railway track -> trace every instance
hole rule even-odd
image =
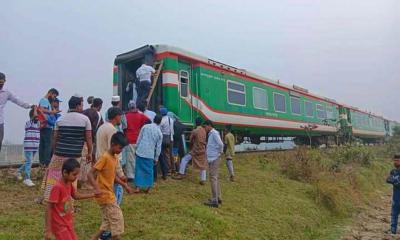
[[[237,151],[236,154],[251,154],[262,153],[281,152],[285,152],[292,151],[295,149],[272,149],[268,150],[251,150]],[[6,163],[0,164],[0,169],[11,168],[16,168],[20,166],[21,166],[22,162],[16,162],[14,163]],[[33,169],[34,167],[38,167],[40,165],[37,163],[33,163],[32,165]]]
[[[277,152],[294,151],[294,149],[271,149],[269,150],[251,150],[237,151],[234,153],[239,154],[244,154],[261,153],[266,153]]]

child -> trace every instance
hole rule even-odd
[[[19,169],[17,175],[18,180],[24,179],[23,182],[26,186],[30,187],[35,186],[30,177],[32,161],[39,148],[40,138],[40,123],[38,120],[37,108],[35,107],[30,110],[29,114],[30,120],[26,122],[25,127],[24,148],[25,162]]]
[[[227,125],[226,128],[227,133],[224,138],[225,147],[226,165],[228,169],[230,175],[230,179],[233,183],[234,179],[234,174],[233,161],[233,157],[235,154],[235,138],[231,131],[232,126],[231,125]]]
[[[392,209],[391,212],[391,227],[390,231],[392,234],[396,234],[397,230],[398,218],[398,216],[400,212],[400,154],[397,154],[393,156],[394,164],[395,169],[392,170],[386,181],[388,183],[393,185]]]
[[[72,185],[72,184],[77,178],[80,172],[80,163],[75,159],[72,158],[65,161],[62,166],[62,179],[54,185],[50,193],[46,218],[46,230],[45,239],[51,239],[53,234],[57,240],[76,240],[77,238],[73,225],[73,219],[72,214],[73,212],[72,199],[86,199],[95,197],[95,193],[79,194]]]
[[[93,187],[97,193],[102,192],[102,195],[96,199],[101,209],[102,219],[102,223],[99,230],[92,239],[96,240],[100,238],[105,231],[110,231],[113,239],[120,239],[120,238],[124,231],[124,221],[122,212],[116,201],[116,198],[113,189],[114,181],[122,185],[128,193],[132,191],[125,181],[122,181],[116,174],[117,160],[117,155],[121,153],[123,148],[129,143],[123,133],[119,132],[113,134],[111,140],[111,148],[99,158],[96,163],[89,172],[88,177],[89,182]],[[95,175],[97,176],[95,181]]]

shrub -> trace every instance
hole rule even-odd
[[[336,177],[331,176],[319,179],[314,185],[314,193],[315,201],[320,204],[324,206],[328,209],[336,214],[341,215],[346,215],[350,214],[352,209],[354,205],[358,200],[357,192],[353,191],[351,185],[347,184],[345,181],[337,179]]]
[[[287,154],[285,158],[280,161],[282,173],[291,179],[303,182],[307,182],[309,183],[317,179],[320,171],[321,171],[320,164],[321,159],[321,155],[314,151],[309,151],[305,148],[301,147],[302,148],[298,148],[294,154]]]

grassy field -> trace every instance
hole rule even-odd
[[[172,180],[160,181],[152,193],[147,195],[125,195],[122,207],[125,220],[125,230],[124,239],[295,239],[339,239],[344,225],[349,223],[352,214],[382,191],[388,191],[389,187],[384,185],[384,178],[390,167],[391,161],[378,156],[361,162],[358,155],[350,161],[336,151],[327,155],[319,153],[317,149],[310,153],[306,151],[298,153],[274,153],[238,155],[235,160],[237,182],[229,182],[225,165],[221,165],[221,183],[223,199],[223,205],[217,209],[205,207],[201,203],[210,196],[210,185],[202,186],[198,184],[198,173],[189,169],[189,177],[182,181]],[[34,198],[40,195],[40,188],[29,189],[9,177],[9,173],[3,171],[0,177],[0,239],[43,239],[43,207],[34,203]],[[77,203],[82,211],[74,215],[75,227],[80,239],[88,239],[100,225],[99,208],[93,200],[85,200]],[[332,158],[338,158],[338,162],[332,162]]]

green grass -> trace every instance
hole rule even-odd
[[[346,205],[339,213],[317,196],[317,184],[291,180],[282,173],[279,161],[286,153],[272,153],[268,154],[259,154],[237,155],[234,163],[237,176],[237,182],[229,182],[225,164],[221,164],[220,178],[224,205],[217,209],[205,207],[201,203],[210,196],[210,185],[202,186],[198,184],[198,171],[189,171],[190,177],[182,181],[170,180],[159,182],[153,192],[148,195],[125,195],[122,206],[125,222],[125,230],[124,239],[292,239],[338,239],[343,225],[349,222],[350,216],[364,204],[375,197],[378,191],[387,191],[389,188],[383,184],[385,176],[390,166],[390,162],[381,159],[366,167],[355,167],[353,180],[333,181],[328,183],[340,194],[342,187],[355,192],[355,196],[361,198],[357,201],[351,201],[350,207]],[[2,176],[0,180],[0,239],[43,239],[43,216],[44,208],[34,203],[34,198],[40,195],[39,188],[29,189],[11,179]],[[77,202],[82,211],[74,216],[75,228],[80,239],[89,239],[100,225],[100,210],[93,199]],[[343,200],[335,197],[334,201],[350,201],[345,195]],[[319,183],[324,183],[325,177]]]

